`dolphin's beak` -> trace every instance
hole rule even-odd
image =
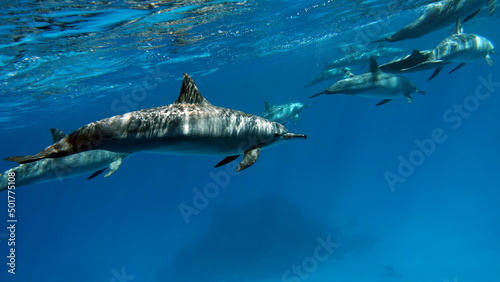
[[[286,133],[281,136],[281,137],[285,139],[298,138],[302,138],[307,139],[307,136],[303,134]]]

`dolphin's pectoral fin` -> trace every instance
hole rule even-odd
[[[436,68],[432,75],[429,77],[427,81],[430,81],[431,80],[436,76],[442,71],[443,67],[438,67],[440,68]]]
[[[410,93],[406,93],[404,96],[407,98],[407,102],[410,103],[412,102],[412,98]]]
[[[93,179],[94,178],[104,172],[107,168],[103,168],[103,169],[96,171],[87,178],[87,180]]]
[[[346,68],[342,68],[341,71],[345,73],[344,74],[346,78],[352,77],[356,76],[349,70],[351,69]]]
[[[393,100],[391,99],[385,99],[380,102],[375,105],[378,106],[379,106],[387,103]]]
[[[109,165],[109,170],[104,176],[104,177],[108,177],[115,173],[120,167],[122,163],[123,158],[118,158]]]
[[[496,9],[497,5],[497,0],[488,0],[488,6],[489,16],[492,16],[494,13]]]
[[[465,18],[464,17],[463,23],[467,22],[468,21],[478,14],[480,10],[479,8],[478,10],[474,12]],[[496,6],[496,1],[498,0],[494,0]],[[490,3],[487,5],[490,6]],[[492,2],[491,0],[488,2]]]
[[[492,60],[490,55],[486,55],[485,58],[485,59],[489,66],[493,66],[493,60]]]
[[[242,161],[238,166],[236,170],[238,172],[245,169],[254,164],[257,160],[260,154],[260,149],[258,146],[257,148],[253,148],[246,150]]]
[[[459,65],[449,72],[450,73],[452,73],[464,66],[467,64],[465,63],[460,63]]]
[[[233,156],[228,156],[214,166],[215,167],[219,167],[227,164],[233,161],[239,157],[241,155],[235,155]]]

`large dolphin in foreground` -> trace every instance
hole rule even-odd
[[[376,61],[372,58],[370,62],[370,68],[369,72],[359,75],[350,74],[350,77],[338,81],[324,91],[310,97],[310,98],[325,94],[344,94],[364,97],[384,99],[376,105],[378,106],[390,102],[392,99],[400,97],[406,97],[409,103],[411,100],[411,94],[418,92],[424,94],[426,93],[420,90],[407,78],[397,75],[382,72],[379,67]]]
[[[105,176],[106,177],[110,176],[118,170],[122,162],[129,154],[123,153],[119,153],[103,150],[93,150],[59,158],[47,158],[38,161],[20,165],[6,171],[0,175],[0,191],[6,190],[8,186],[8,178],[13,172],[15,175],[15,183],[16,187],[25,186],[43,182],[58,180],[92,172],[88,179],[90,179],[102,173],[107,169],[109,169]],[[56,129],[51,129],[54,142],[58,142],[67,135]]]
[[[430,5],[431,6],[424,14],[414,21],[401,29],[391,36],[387,38],[378,41],[376,42],[385,41],[394,42],[402,40],[420,37],[429,33],[451,25],[459,18],[464,22],[469,20],[477,14],[482,7],[487,6],[490,17],[494,12],[497,5],[497,0],[444,0]]]
[[[204,98],[189,75],[184,74],[183,84],[177,101],[172,104],[155,108],[146,109],[115,116],[91,123],[78,129],[64,138],[33,156],[13,157],[5,159],[22,163],[27,163],[47,158],[56,158],[68,156],[80,152],[94,150],[106,150],[123,153],[131,153],[143,151],[172,154],[214,155],[228,156],[215,166],[224,165],[236,159],[240,154],[244,154],[243,161],[237,166],[237,171],[243,170],[256,162],[262,148],[297,138],[306,138],[306,135],[290,133],[283,125],[257,116],[230,109],[214,106]]]
[[[479,59],[485,59],[488,65],[492,66],[493,62],[490,56],[496,54],[492,43],[488,39],[478,35],[463,33],[463,32],[460,20],[458,18],[456,25],[455,33],[445,39],[440,43],[431,51],[427,60],[405,69],[402,71],[415,71],[429,69],[431,68],[435,70],[428,80],[430,80],[440,73],[444,66],[451,63],[459,63],[459,65],[449,72],[451,73],[462,67],[467,63]]]

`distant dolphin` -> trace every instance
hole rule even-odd
[[[432,6],[423,15],[388,38],[376,41],[377,42],[385,41],[394,42],[407,39],[420,37],[429,33],[451,25],[455,22],[457,18],[462,19],[464,23],[476,15],[483,6],[488,6],[489,13],[490,17],[495,11],[497,4],[497,0],[444,0],[430,5]]]
[[[243,170],[256,162],[262,148],[296,138],[306,138],[306,135],[289,133],[287,129],[282,125],[257,116],[234,110],[213,106],[202,96],[191,77],[185,73],[180,94],[176,102],[166,106],[141,110],[111,117],[85,125],[61,140],[33,156],[13,157],[5,159],[22,163],[27,163],[46,158],[59,158],[80,152],[99,149],[125,153],[144,151],[172,154],[223,155],[229,156],[215,166],[224,165],[236,159],[240,154],[244,153],[243,161],[238,165],[237,172]]]
[[[397,75],[385,73],[381,71],[376,61],[372,58],[370,62],[370,68],[369,72],[359,75],[350,74],[350,78],[343,79],[338,81],[324,91],[310,97],[310,98],[318,96],[322,94],[343,94],[374,98],[384,99],[376,105],[378,106],[386,103],[397,97],[406,97],[409,103],[411,101],[411,94],[417,92],[424,94],[426,93],[418,89],[408,78]]]
[[[346,69],[340,68],[334,68],[332,69],[326,69],[321,71],[310,83],[303,88],[305,88],[324,81],[331,80],[336,80],[345,76],[345,69],[351,70],[348,68],[344,68]]]
[[[273,105],[266,101],[265,102],[265,112],[261,115],[262,117],[279,123],[285,125],[289,120],[293,120],[295,125],[297,122],[299,117],[299,113],[304,109],[311,106],[311,104],[306,104],[299,102],[283,104],[284,105]]]
[[[440,73],[444,66],[451,63],[460,63],[450,73],[455,71],[462,67],[467,63],[479,59],[484,58],[489,65],[492,66],[493,62],[490,56],[496,54],[492,43],[487,39],[479,35],[463,33],[462,27],[459,18],[456,24],[455,34],[448,37],[435,47],[431,52],[427,60],[411,67],[402,70],[405,71],[411,71],[422,70],[431,68],[435,68],[434,72],[428,80],[430,80]]]
[[[397,55],[402,54],[405,50],[398,48],[389,48],[384,47],[380,48],[377,48],[373,50],[369,51],[361,51],[352,53],[345,56],[332,62],[325,64],[325,69],[345,68],[346,67],[358,65],[365,65],[369,64],[371,58],[376,58],[374,59],[385,57]]]
[[[118,153],[102,150],[93,150],[59,158],[51,159],[49,158],[26,164],[22,164],[7,171],[0,175],[0,191],[6,190],[8,186],[8,180],[9,174],[15,173],[15,183],[16,187],[25,186],[43,182],[52,181],[88,173],[92,173],[88,179],[90,179],[109,169],[105,176],[106,177],[110,176],[118,170],[122,162],[129,154]],[[54,141],[57,142],[66,136],[62,131],[55,129],[51,129]]]

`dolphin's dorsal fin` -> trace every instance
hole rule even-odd
[[[265,102],[264,100],[265,105],[265,109],[266,111],[272,108],[274,106],[271,104],[266,100]]]
[[[205,104],[210,105],[210,104],[202,95],[195,84],[193,79],[187,74],[184,74],[183,82],[182,85],[179,97],[175,103],[182,104]]]
[[[378,64],[374,58],[372,57],[370,57],[370,64],[369,71],[373,73],[380,72],[381,72],[381,71]]]
[[[460,18],[457,18],[455,29],[455,34],[459,34],[463,33],[463,30]]]
[[[55,128],[51,128],[50,130],[52,134],[53,140],[54,143],[60,142],[59,141],[67,136],[64,132],[60,130]]]

